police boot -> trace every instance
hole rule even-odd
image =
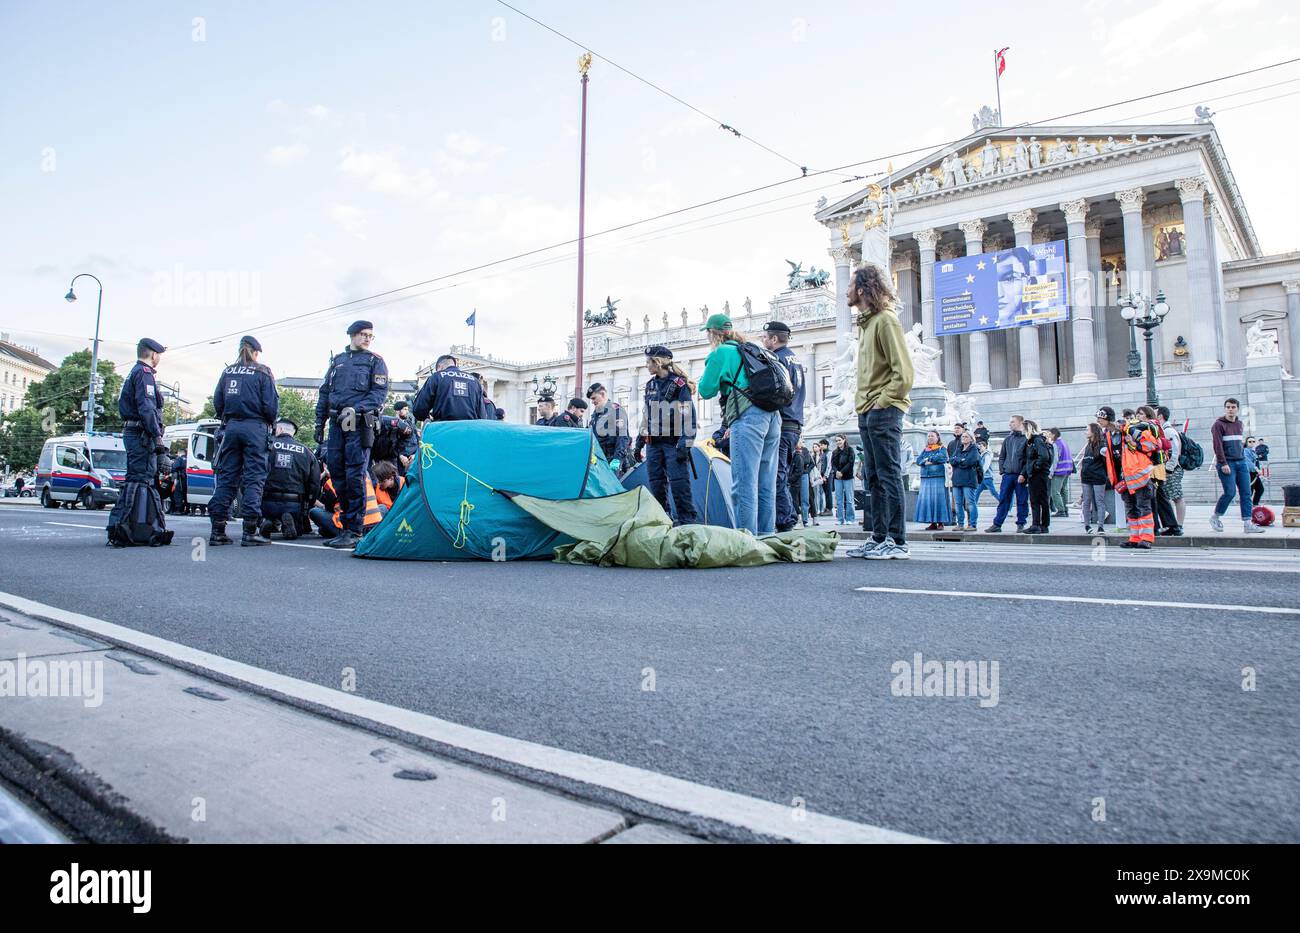
[[[243,525],[243,534],[241,540],[241,546],[259,546],[271,543],[270,539],[261,535],[258,525],[258,519],[245,519]]]
[[[226,522],[221,522],[213,521],[211,527],[211,531],[208,543],[212,546],[228,545],[233,543],[231,539],[225,534]]]
[[[339,535],[325,542],[325,546],[336,549],[354,549],[360,538],[353,532],[349,530],[343,530]]]
[[[299,537],[299,533],[296,519],[294,515],[289,513],[282,513],[280,520],[280,529],[286,540],[294,540]],[[269,538],[269,531],[265,534]]]

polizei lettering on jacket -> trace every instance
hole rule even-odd
[[[79,863],[73,862],[69,870],[59,870],[52,873],[50,877],[52,884],[50,899],[53,904],[130,904],[134,913],[148,913],[151,908],[151,870],[80,870]]]

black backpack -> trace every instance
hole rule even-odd
[[[120,513],[122,517],[114,524],[108,526],[109,541],[119,546],[155,546],[170,545],[174,533],[166,529],[163,517],[161,497],[154,485],[128,481],[122,489],[123,507]]]
[[[731,341],[738,349],[748,382],[746,390],[735,386],[750,402],[762,410],[770,412],[778,411],[793,402],[795,393],[788,369],[775,354],[763,347],[749,342],[739,343]]]
[[[1185,432],[1181,434],[1181,449],[1178,460],[1178,466],[1185,470],[1190,471],[1199,468],[1204,462],[1204,453],[1202,447]]]

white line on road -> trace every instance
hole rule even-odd
[[[105,530],[106,526],[81,524],[73,523],[48,521],[44,524],[68,527],[85,528],[95,530]]]
[[[854,588],[858,591],[917,595],[1039,601],[1074,602],[1096,604],[1189,609],[1205,609],[1229,612],[1253,612],[1258,613],[1300,615],[1300,609],[1292,608],[1226,604],[1195,603],[1136,599],[1131,600],[1094,597],[978,592],[886,587],[863,586]]]
[[[739,827],[766,836],[807,843],[916,843],[936,841],[925,838],[776,803],[607,760],[473,728],[244,664],[106,621],[0,592],[0,604],[17,612],[85,633],[199,673],[252,687],[289,702],[331,711],[352,722],[357,720],[529,769],[604,789],[688,815]]]

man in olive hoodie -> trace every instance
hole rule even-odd
[[[1013,497],[1016,504],[1016,531],[1023,531],[1028,515],[1028,489],[1026,478],[1022,475],[1027,441],[1024,431],[1024,420],[1022,415],[1011,415],[1009,422],[1009,434],[1003,442],[998,458],[999,471],[1001,478],[997,507],[992,525],[984,530],[989,533],[1001,532],[1003,523],[1008,515]]]
[[[872,541],[847,553],[867,559],[906,559],[911,556],[905,538],[904,495],[901,458],[902,417],[911,408],[910,394],[914,376],[912,361],[895,308],[897,301],[885,272],[873,264],[867,264],[855,271],[848,285],[848,305],[856,311],[856,323],[860,330],[855,405],[863,448],[863,475],[870,501],[873,530]]]

